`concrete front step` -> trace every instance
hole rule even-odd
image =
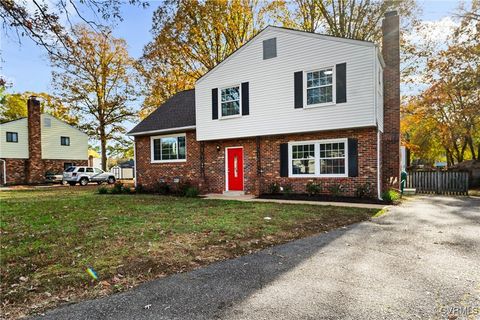
[[[223,191],[223,195],[225,196],[229,196],[236,197],[245,195],[245,192],[243,191]]]

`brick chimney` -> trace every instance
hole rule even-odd
[[[28,138],[29,158],[27,161],[27,183],[40,183],[44,181],[44,167],[42,158],[41,137],[41,114],[40,101],[34,96],[30,96],[27,102],[28,114]]]
[[[383,189],[387,189],[390,186],[394,188],[399,188],[400,174],[400,42],[399,17],[396,11],[391,11],[386,13],[382,25],[383,42],[382,47],[382,53],[385,64],[386,65],[383,72],[384,84],[384,131],[382,137],[382,165]]]

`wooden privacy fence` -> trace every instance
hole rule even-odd
[[[469,184],[468,180],[469,176],[468,172],[442,171],[414,171],[408,173],[407,179],[406,188],[415,188],[418,193],[431,193],[451,195],[468,195],[468,188]]]

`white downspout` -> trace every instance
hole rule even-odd
[[[377,126],[377,196],[379,200],[382,200],[381,193],[381,188],[380,190],[381,184],[381,171],[380,173],[381,165],[381,161],[380,157],[381,155],[380,148],[381,144],[380,139],[380,132]]]
[[[135,136],[134,138],[134,186],[136,189],[137,185],[137,167],[136,150],[136,145]]]
[[[2,159],[0,159],[1,162],[2,160],[3,164],[3,185],[6,185],[6,160]]]

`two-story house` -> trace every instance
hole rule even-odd
[[[77,165],[88,165],[88,136],[76,128],[71,126],[64,122],[57,119],[51,115],[41,113],[40,102],[34,96],[27,101],[28,117],[0,124],[0,184],[9,184],[40,183],[45,182],[45,174],[50,171],[55,173],[62,172],[66,167]]]
[[[311,181],[319,182],[326,189],[332,185],[343,185],[346,195],[354,195],[357,188],[368,183],[373,187],[377,196],[391,183],[398,186],[399,167],[399,111],[400,99],[399,76],[399,18],[396,12],[389,12],[383,22],[383,52],[372,42],[348,39],[270,26],[266,28],[197,81],[194,90],[183,91],[175,95],[135,127],[129,134],[135,137],[136,183],[148,187],[159,181],[172,182],[186,180],[198,185],[202,192],[220,193],[234,191],[257,195],[267,190],[269,185],[276,183],[293,187],[293,192],[305,192],[306,184]]]

